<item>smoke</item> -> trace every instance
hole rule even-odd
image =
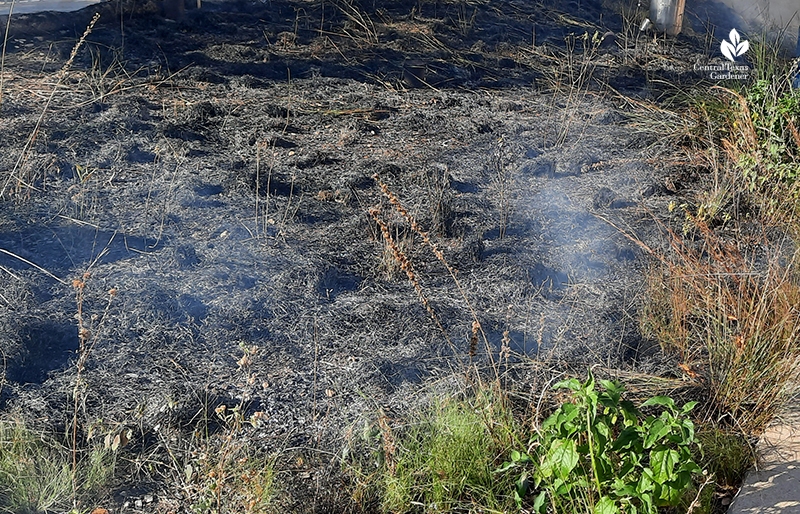
[[[788,51],[794,51],[797,44],[798,27],[800,27],[800,0],[700,0],[696,3],[687,2],[687,11],[689,15],[689,20],[695,28],[702,31],[706,28],[705,23],[710,22],[717,28],[716,36],[724,37],[732,28],[753,34],[760,33],[765,30],[770,33],[782,35],[783,44]]]
[[[744,19],[750,21],[754,21],[764,25],[775,25],[779,27],[790,25],[797,26],[800,15],[800,5],[797,0],[723,0],[724,3],[732,8]]]

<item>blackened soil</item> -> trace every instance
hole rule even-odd
[[[156,5],[107,3],[96,7],[102,16],[68,71],[58,74],[94,10],[68,14],[41,13],[12,19],[1,113],[0,326],[6,369],[3,408],[57,428],[72,418],[79,306],[92,337],[80,415],[82,427],[97,422],[134,429],[135,448],[147,448],[170,463],[163,446],[196,426],[200,414],[223,403],[266,413],[259,427],[246,433],[251,445],[306,456],[299,470],[287,471],[281,501],[289,511],[341,510],[347,495],[337,489],[337,460],[348,428],[383,411],[399,415],[426,397],[422,385],[463,376],[475,310],[489,342],[474,358],[484,363],[501,349],[504,332],[520,367],[534,357],[568,365],[644,366],[652,352],[636,331],[646,263],[637,248],[608,222],[636,233],[655,248],[659,243],[650,212],[663,212],[675,187],[664,179],[667,159],[628,119],[621,93],[641,99],[653,94],[644,67],[689,81],[677,56],[693,54],[693,38],[668,43],[645,35],[624,49],[619,42],[627,26],[616,7],[595,2],[559,3],[560,9],[537,2],[393,2],[380,6],[339,1],[208,2],[178,23],[161,18]],[[107,502],[123,511],[145,490],[155,495],[151,511],[188,501],[168,480],[170,465],[113,489]],[[463,297],[446,268],[380,191],[380,180],[425,229],[457,274]],[[388,247],[375,216],[410,260],[421,291],[445,331],[433,320]],[[84,301],[77,302],[73,281],[87,273]],[[602,44],[591,38],[611,31],[619,37]],[[668,49],[674,58],[669,67],[659,64]]]

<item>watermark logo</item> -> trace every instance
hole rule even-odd
[[[721,43],[721,50],[723,55],[731,62],[735,62],[736,58],[745,54],[749,49],[749,42],[741,39],[740,35],[736,29],[732,29],[729,35],[729,41],[723,39]]]
[[[748,80],[751,69],[747,64],[740,64],[736,62],[737,57],[744,55],[750,48],[749,42],[742,39],[740,35],[736,29],[732,29],[729,35],[729,40],[722,40],[720,47],[723,55],[728,61],[721,64],[706,65],[694,64],[694,71],[705,75],[712,80]]]

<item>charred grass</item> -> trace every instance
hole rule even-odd
[[[336,146],[347,149],[397,108],[323,104],[288,94],[264,133],[254,136],[256,166],[230,181],[255,199],[249,238],[273,247],[289,244],[293,222],[310,199],[358,210],[363,233],[374,253],[356,266],[362,276],[377,281],[379,293],[406,281],[419,303],[406,302],[404,316],[414,333],[439,342],[436,351],[447,356],[449,375],[393,413],[357,389],[350,401],[368,404],[340,438],[315,425],[315,441],[273,430],[253,399],[271,386],[251,368],[269,358],[237,331],[237,348],[221,358],[236,369],[218,380],[234,384],[237,394],[213,393],[207,384],[194,384],[178,354],[159,364],[177,370],[187,383],[154,414],[143,401],[131,417],[115,411],[106,422],[93,416],[102,411],[89,364],[106,336],[103,330],[117,290],[98,286],[90,303],[82,295],[93,286],[88,272],[75,281],[77,329],[74,372],[62,387],[70,392],[61,426],[44,435],[34,429],[41,420],[5,421],[0,432],[0,498],[7,511],[75,510],[79,512],[122,500],[112,497],[122,481],[135,481],[127,508],[152,509],[143,491],[170,490],[158,508],[201,512],[315,510],[407,512],[508,511],[531,506],[532,498],[513,499],[519,477],[496,471],[514,448],[524,448],[547,414],[566,399],[548,389],[559,378],[584,374],[586,361],[566,362],[568,353],[546,352],[543,314],[535,357],[512,350],[513,336],[493,303],[502,297],[470,290],[469,271],[485,257],[484,236],[471,229],[456,198],[468,191],[445,166],[428,166],[408,174],[388,166],[331,188],[311,188],[296,177],[308,169],[339,164],[324,153],[294,159],[296,171],[275,167],[276,154],[294,152],[292,119],[300,113],[317,116],[322,124],[346,116],[357,120],[341,128]],[[716,488],[695,484],[694,512],[719,512],[754,458],[752,440],[779,410],[796,375],[800,293],[794,244],[783,234],[797,232],[798,159],[800,148],[797,94],[789,89],[790,72],[762,45],[754,84],[687,95],[690,101],[669,106],[625,99],[651,134],[668,135],[685,150],[681,164],[702,178],[686,196],[655,215],[665,243],[657,249],[629,234],[649,256],[652,264],[641,314],[642,333],[661,348],[659,374],[608,364],[597,374],[624,380],[634,400],[665,393],[683,401],[701,400],[696,416],[704,452],[697,459],[713,474]],[[296,9],[293,29],[263,35],[270,59],[293,59],[307,50],[340,55],[350,64],[368,57],[387,62],[361,72],[392,94],[420,88],[434,92],[453,83],[499,84],[494,70],[505,67],[518,80],[534,79],[551,100],[545,147],[566,147],[584,130],[586,99],[613,94],[619,64],[602,51],[604,33],[591,24],[536,3],[536,8],[565,23],[549,34],[531,34],[531,44],[505,45],[499,39],[490,53],[479,40],[469,47],[456,40],[473,36],[481,17],[501,15],[489,2],[444,2],[444,14],[421,2],[408,16],[388,9],[371,9],[353,0],[314,5],[332,14],[317,25],[307,11]],[[52,100],[87,107],[132,88],[170,88],[172,74],[159,71],[152,81],[125,70],[125,64],[89,51],[87,71],[67,73],[82,38],[54,83],[6,82],[3,95],[24,90],[47,97],[39,122],[47,116]],[[218,139],[237,110],[195,101],[179,90],[161,109],[176,114],[166,132],[186,141]],[[513,238],[515,179],[505,140],[497,138],[487,168],[492,216],[481,223],[497,232],[497,241]],[[5,176],[2,194],[21,204],[39,191],[46,168],[30,156],[42,129],[37,122],[21,145],[19,161]],[[90,220],[96,200],[115,178],[100,166],[75,166],[71,219]],[[633,28],[641,15],[629,4],[621,11],[623,63],[640,63],[666,49],[666,41],[645,42]],[[316,319],[313,324],[313,370],[312,403],[309,423],[322,423],[339,400],[336,387],[318,381],[320,345]],[[142,194],[151,225],[164,228],[173,187],[166,176],[166,199],[154,194]],[[335,268],[312,288],[329,303],[357,286],[345,285]],[[388,63],[385,44],[401,45],[410,61],[401,68]],[[224,119],[215,135],[190,132],[190,123]],[[189,152],[168,146],[143,160],[180,159]],[[581,27],[582,34],[564,34],[564,47],[543,44],[568,25]],[[195,267],[200,260],[188,249],[176,257],[182,267]],[[298,500],[291,498],[299,476],[314,482]],[[449,304],[431,285],[447,281],[455,301]],[[314,496],[333,498],[332,504],[299,505]],[[512,32],[523,25],[515,18],[505,27]],[[180,328],[187,340],[200,336]],[[604,165],[593,161],[582,172]],[[479,126],[473,135],[493,130]]]

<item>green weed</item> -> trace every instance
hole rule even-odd
[[[659,408],[663,412],[645,416],[629,401],[621,399],[625,388],[618,382],[600,380],[603,391],[597,389],[592,371],[584,383],[572,378],[558,383],[553,388],[571,390],[571,401],[563,403],[544,423],[528,447],[534,449],[530,454],[518,451],[510,453],[512,460],[504,464],[499,471],[518,470],[515,498],[520,509],[527,492],[532,491],[535,495],[531,508],[538,513],[552,512],[567,513],[589,512],[607,514],[622,512],[655,514],[659,507],[677,506],[693,486],[693,477],[703,471],[692,458],[692,450],[696,445],[693,422],[687,416],[697,403],[690,402],[679,408],[672,399],[664,396],[653,397],[642,404],[641,408]]]

